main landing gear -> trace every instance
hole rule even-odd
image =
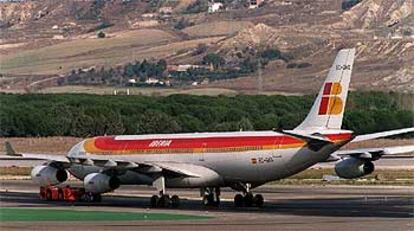
[[[257,194],[253,196],[254,195],[250,192],[251,193],[247,193],[243,196],[242,194],[236,194],[234,198],[234,203],[235,207],[254,207],[254,206],[258,207],[262,207],[264,203],[264,199],[262,195],[261,194]]]
[[[218,207],[220,204],[220,188],[218,187],[207,187],[205,188],[201,188],[200,191],[200,195],[202,198],[202,202],[204,206],[209,206]]]
[[[240,184],[243,193],[241,194],[236,194],[234,198],[234,206],[237,207],[262,207],[264,203],[264,199],[262,195],[260,194],[252,195],[254,194],[250,191],[251,185],[248,183],[244,184]]]
[[[151,207],[156,208],[167,208],[172,207],[170,208],[175,208],[179,207],[180,202],[180,198],[176,195],[171,196],[171,197],[167,194],[161,194],[160,192],[160,196],[156,195],[153,195],[150,200]]]
[[[166,192],[165,187],[165,178],[162,176],[158,177],[153,183],[159,193],[159,195],[153,195],[150,200],[150,203],[151,207],[156,208],[167,208],[169,207],[176,208],[179,206],[180,202],[180,198],[176,195],[171,196],[171,198],[168,194],[164,193]]]

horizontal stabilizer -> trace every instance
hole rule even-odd
[[[333,143],[332,141],[324,137],[312,135],[303,134],[295,131],[281,130],[275,130],[279,133],[280,133],[291,136],[301,139],[308,142],[315,141],[325,142],[329,143]]]
[[[345,156],[351,156],[355,158],[373,160],[371,161],[377,160],[383,156],[386,155],[393,155],[404,154],[414,152],[414,145],[410,145],[406,146],[398,146],[379,148],[367,148],[348,150],[340,150],[333,153],[330,156],[325,162],[336,161],[340,159],[341,159]]]
[[[279,133],[291,136],[302,140],[306,142],[311,150],[316,151],[317,151],[326,145],[329,144],[333,143],[333,141],[321,136],[311,135],[300,133],[296,131],[279,130],[275,130]]]
[[[375,133],[363,135],[359,135],[354,138],[351,142],[357,142],[369,140],[396,135],[403,134],[407,133],[414,132],[414,127],[410,127],[412,128],[407,128],[394,130],[382,132]]]

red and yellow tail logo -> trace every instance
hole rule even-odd
[[[340,95],[342,91],[342,87],[340,83],[338,82],[327,82],[324,86],[322,99],[320,104],[319,111],[318,115],[337,115],[341,113],[343,109],[343,102],[339,95]]]

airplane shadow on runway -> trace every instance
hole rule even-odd
[[[179,210],[188,211],[211,211],[243,213],[272,213],[280,215],[322,216],[329,217],[370,217],[393,218],[414,218],[414,213],[413,209],[414,203],[414,198],[410,197],[371,197],[368,199],[362,198],[337,198],[331,199],[292,199],[272,201],[267,201],[264,207],[260,208],[235,208],[232,202],[224,201],[219,208],[209,207],[204,207],[199,200],[192,200],[182,199]],[[53,207],[94,206],[140,208],[149,208],[149,198],[139,197],[109,196],[104,196],[102,202],[98,203],[75,202],[74,203],[50,201],[46,201],[39,199],[38,195],[34,193],[10,192],[0,192],[0,201],[6,203],[11,203],[6,206],[21,207]]]

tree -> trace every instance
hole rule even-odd
[[[187,27],[194,25],[195,24],[191,22],[183,17],[181,18],[180,18],[174,26],[175,29],[180,30],[181,30]]]
[[[138,134],[171,133],[175,133],[181,131],[181,127],[178,124],[173,118],[166,114],[162,112],[153,110],[148,110],[150,111],[147,111],[138,118],[140,119],[136,122],[137,126],[137,130],[136,133]]]
[[[204,0],[196,0],[196,1],[189,5],[186,9],[186,13],[195,13],[206,12],[208,9],[208,1]]]
[[[101,32],[98,32],[97,37],[100,38],[105,38],[106,36],[106,35],[103,31],[99,31]]]
[[[242,73],[252,73],[257,71],[258,69],[259,64],[258,60],[249,57],[242,61],[241,65],[240,63],[240,68]]]
[[[279,117],[274,114],[270,113],[259,117],[255,122],[254,126],[256,129],[257,130],[270,130],[274,128],[279,128],[279,124],[280,120]]]
[[[342,9],[344,10],[348,10],[352,8],[354,6],[361,2],[363,0],[344,0],[342,3]]]
[[[201,132],[206,129],[203,127],[205,126],[203,122],[197,118],[194,117],[190,115],[184,114],[182,114],[178,116],[178,118],[179,124],[182,129],[183,132]]]
[[[240,130],[245,131],[250,131],[254,130],[254,127],[248,118],[244,117],[238,122],[238,126]]]
[[[271,48],[270,48],[268,49],[267,49],[261,52],[260,55],[262,59],[271,60],[280,59],[281,57],[281,52],[279,50]]]
[[[167,61],[164,59],[160,59],[156,64],[155,72],[155,76],[160,77],[158,78],[162,77],[163,73],[167,70]]]
[[[206,44],[202,43],[201,43],[199,44],[198,44],[195,50],[194,55],[199,55],[207,51],[208,47]]]
[[[131,77],[135,75],[134,68],[132,64],[130,63],[128,63],[124,68],[124,75],[128,77]]]
[[[210,53],[203,57],[203,63],[209,65],[213,65],[214,69],[218,69],[223,65],[225,64],[225,60],[218,54],[214,53]]]

